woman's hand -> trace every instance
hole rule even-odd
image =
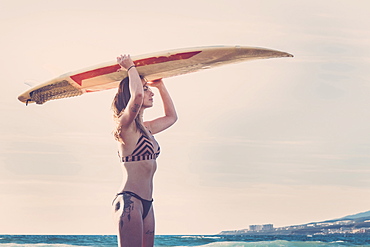
[[[161,78],[157,80],[151,81],[150,80],[147,84],[148,86],[157,88],[161,97],[163,104],[165,116],[149,121],[146,122],[147,124],[150,128],[152,132],[152,134],[155,134],[160,132],[166,129],[172,125],[177,121],[177,114],[173,103],[168,91],[167,90]]]
[[[147,85],[151,87],[155,87],[157,88],[163,85],[164,84],[162,79],[159,79],[155,80],[147,82]]]
[[[122,55],[118,57],[117,58],[117,62],[121,67],[122,68],[117,71],[123,70],[122,69],[123,67],[126,71],[127,70],[132,66],[136,66],[135,65],[130,56],[131,55]]]

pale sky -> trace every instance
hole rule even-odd
[[[65,73],[112,60],[122,53],[137,55],[177,48],[217,45],[238,45],[271,48],[291,53],[296,57],[253,61],[227,66],[164,80],[178,109],[179,121],[170,129],[156,136],[162,150],[155,179],[154,205],[156,214],[157,234],[215,234],[223,230],[243,229],[252,224],[271,224],[282,226],[325,220],[370,210],[370,69],[369,0],[321,0],[299,1],[295,0],[265,1],[243,0],[176,1],[70,0],[59,1],[41,0],[0,0],[0,53],[1,57],[0,92],[0,234],[116,234],[111,213],[111,204],[122,178],[115,142],[111,134],[113,126],[110,108],[114,90],[26,106],[17,100],[18,95],[29,88],[24,82],[36,85]],[[145,113],[149,120],[162,114],[157,94],[156,106]]]

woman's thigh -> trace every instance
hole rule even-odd
[[[153,206],[152,206],[149,211],[148,215],[146,217],[143,221],[143,246],[146,247],[150,247],[154,246],[155,228],[155,220]]]
[[[114,208],[116,217],[116,221],[118,225],[118,238],[119,246],[138,247],[142,247],[143,239],[143,230],[142,209],[141,202],[137,199],[129,195],[124,195],[121,197],[116,199],[114,203]]]

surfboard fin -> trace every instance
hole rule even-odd
[[[28,80],[24,82],[24,84],[30,87],[35,87],[33,86],[37,85],[37,82],[32,80]]]

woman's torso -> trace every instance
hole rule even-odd
[[[125,168],[127,176],[127,180],[124,180],[119,192],[126,191],[131,191],[139,195],[145,199],[152,199],[153,185],[153,179],[157,166],[156,158],[159,154],[160,147],[152,135],[148,131],[147,135],[140,133],[133,134],[127,144],[119,143],[118,150],[122,165],[122,169]]]

